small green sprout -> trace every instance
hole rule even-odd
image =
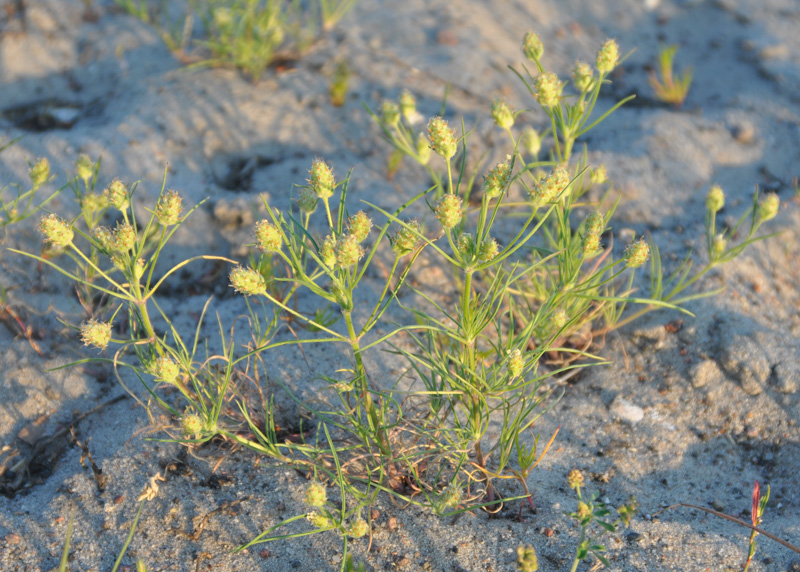
[[[656,98],[660,101],[680,107],[686,99],[693,77],[692,68],[688,68],[678,77],[673,70],[674,59],[678,48],[675,44],[661,48],[658,55],[657,72],[650,72],[649,81],[655,93]]]
[[[350,69],[345,61],[342,61],[337,64],[331,79],[329,90],[329,96],[331,104],[336,107],[341,107],[345,103],[349,87]]]
[[[754,486],[752,499],[751,516],[751,522],[753,527],[757,527],[761,524],[765,510],[770,494],[770,487],[768,486],[765,494],[762,497],[759,483],[756,479]],[[743,572],[748,572],[752,559],[756,551],[756,538],[759,533],[755,530],[751,530],[748,555],[745,563]]]
[[[580,471],[573,469],[568,475],[567,481],[571,489],[575,491],[578,502],[576,512],[565,514],[575,520],[581,528],[581,534],[576,553],[570,572],[575,572],[581,562],[590,555],[594,557],[606,567],[610,567],[610,561],[605,557],[606,547],[598,541],[606,533],[615,533],[621,523],[628,527],[637,507],[637,502],[632,496],[628,502],[617,510],[620,517],[614,520],[609,519],[611,511],[604,502],[600,501],[598,492],[594,492],[588,497],[584,497],[581,490],[584,484],[584,477]]]
[[[538,561],[535,549],[530,545],[520,545],[517,549],[517,565],[519,572],[536,572],[538,569]]]

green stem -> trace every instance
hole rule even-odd
[[[385,457],[391,457],[391,449],[378,412],[372,398],[365,369],[361,355],[360,340],[355,331],[352,319],[351,312],[342,310],[349,337],[349,341],[353,352],[356,368],[356,376],[359,387],[361,399],[364,406],[372,429],[375,433],[377,438],[376,441],[378,446]]]
[[[329,206],[329,202],[327,198],[326,197],[323,201],[325,208],[330,229],[333,230],[334,226],[332,220],[331,212]]]
[[[580,558],[578,557],[577,553],[581,548],[583,544],[586,537],[586,530],[583,526],[581,529],[581,537],[578,544],[578,548],[576,552],[576,557],[570,570],[570,572],[576,572],[577,569],[580,562]]]

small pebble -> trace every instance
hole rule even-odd
[[[626,538],[627,542],[632,543],[639,542],[643,540],[643,536],[641,533],[635,532],[631,532],[626,535]]]
[[[390,532],[396,530],[398,527],[397,521],[396,517],[392,516],[387,520],[386,527]]]
[[[621,397],[616,397],[609,408],[610,411],[613,416],[621,420],[634,424],[640,422],[644,416],[644,412],[642,408]]]
[[[732,335],[722,349],[722,356],[720,363],[726,372],[740,383],[741,388],[750,395],[757,395],[761,393],[771,373],[770,363],[765,354],[764,349],[749,336],[743,335]]]
[[[753,141],[755,134],[755,128],[751,123],[742,121],[732,126],[730,130],[731,134],[736,141],[743,144],[748,144]]]
[[[800,363],[794,362],[776,364],[775,371],[775,382],[776,388],[779,392],[792,394],[797,392],[800,385]]]
[[[724,503],[720,502],[719,500],[715,499],[710,504],[713,509],[720,512],[724,512],[725,511],[725,507]]]
[[[690,372],[690,379],[691,385],[695,388],[699,388],[708,385],[717,385],[724,380],[724,374],[720,369],[717,363],[713,360],[708,359],[700,362],[693,366]]]

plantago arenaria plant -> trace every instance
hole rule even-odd
[[[101,299],[86,297],[86,318],[79,330],[84,343],[113,358],[98,358],[133,371],[154,403],[174,419],[173,440],[195,447],[216,438],[235,443],[314,476],[304,497],[307,511],[272,526],[246,545],[328,531],[341,535],[345,546],[342,569],[347,565],[347,543],[369,534],[368,508],[380,492],[446,516],[479,507],[495,513],[517,500],[535,507],[528,481],[557,436],[541,448],[533,425],[545,411],[553,383],[583,367],[607,362],[589,352],[592,336],[614,329],[656,308],[671,308],[707,294],[685,292],[712,268],[737,256],[748,244],[764,238],[758,228],[777,214],[781,203],[776,195],[755,196],[752,207],[734,227],[718,233],[715,219],[725,203],[723,190],[713,186],[706,201],[708,264],[693,274],[690,258],[664,284],[658,248],[651,241],[635,237],[615,259],[605,236],[614,210],[584,200],[591,186],[609,185],[604,167],[588,165],[587,152],[573,159],[574,143],[630,98],[595,117],[593,112],[601,88],[621,59],[616,41],[606,41],[591,64],[577,63],[571,86],[543,66],[544,48],[539,37],[530,32],[521,49],[536,68],[519,75],[551,123],[544,133],[519,126],[519,113],[497,100],[487,112],[512,141],[507,156],[485,172],[478,203],[468,202],[475,177],[465,177],[466,133],[438,115],[423,122],[410,92],[383,104],[376,119],[393,148],[390,170],[408,156],[428,170],[434,182],[398,205],[349,204],[350,171],[338,179],[333,166],[322,159],[312,161],[306,184],[298,186],[288,209],[279,210],[264,200],[266,216],[254,225],[250,261],[238,264],[219,257],[197,256],[165,269],[158,263],[172,236],[191,214],[178,192],[166,189],[166,178],[145,222],[137,220],[133,206],[137,187],[113,179],[103,193],[96,193],[99,165],[81,157],[73,186],[83,216],[70,220],[53,213],[42,216],[40,229],[54,256],[27,255],[65,275]],[[255,408],[237,389],[238,380],[260,370],[278,346],[322,344],[342,349],[346,367],[317,373],[327,388],[316,405],[303,403],[313,420],[295,440],[278,439],[270,394]],[[243,347],[220,325],[219,351],[200,352],[200,324],[188,335],[178,330],[157,300],[161,288],[181,267],[204,260],[232,263],[228,283],[248,309],[252,340]],[[635,504],[623,506],[616,522],[596,495],[583,498],[581,475],[569,476],[580,502],[575,517],[582,531],[573,571],[589,553],[606,563],[594,527],[608,532],[629,519]],[[450,299],[406,282],[424,251],[453,276]],[[407,360],[413,380],[389,380],[368,371],[367,353],[383,347]],[[269,33],[273,16],[257,13],[241,32],[237,15],[218,12],[216,25],[244,41],[258,18],[268,18],[258,33]],[[377,257],[392,257],[379,289],[362,288]],[[403,218],[404,210],[419,200],[431,208],[426,224]],[[634,272],[650,263],[648,295],[634,296]],[[408,320],[389,324],[385,313],[395,301]],[[43,162],[30,173],[34,189],[48,178]],[[579,329],[589,330],[588,341],[579,345],[570,339]],[[535,570],[535,558],[523,550],[520,566]],[[396,296],[401,287],[413,290],[413,305]],[[551,141],[546,160],[539,160],[545,135]],[[305,530],[279,535],[279,527],[306,526]],[[637,313],[622,315],[631,302],[642,305]],[[250,10],[254,4],[240,0],[239,10]]]
[[[665,103],[680,107],[686,99],[693,77],[692,68],[686,68],[681,75],[676,75],[673,70],[674,60],[678,47],[674,45],[662,47],[659,51],[656,72],[649,72],[649,81],[657,99]]]

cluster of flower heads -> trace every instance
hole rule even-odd
[[[491,237],[485,237],[479,246],[471,233],[463,233],[458,238],[456,242],[456,246],[463,259],[468,261],[487,262],[493,260],[499,253],[499,246],[496,240]]]
[[[533,187],[531,193],[531,198],[538,204],[546,204],[551,203],[561,196],[567,190],[570,185],[571,181],[570,175],[565,166],[560,164],[555,167],[552,171],[538,181]]]
[[[317,528],[323,529],[336,528],[337,525],[326,508],[327,495],[325,486],[317,482],[313,482],[307,487],[304,500],[308,505],[317,510],[306,515],[308,521]],[[361,538],[369,533],[369,525],[361,516],[356,516],[351,519],[347,526],[342,529],[346,535],[355,538]]]
[[[606,75],[613,71],[619,63],[620,56],[618,43],[612,39],[608,39],[598,51],[595,62],[595,66],[600,75],[599,79],[594,77],[594,69],[586,62],[578,61],[573,68],[573,84],[580,93],[586,93],[594,89],[602,79]],[[537,101],[546,111],[560,105],[564,84],[554,72],[542,72],[534,79],[534,96]],[[527,59],[534,62],[538,65],[544,53],[544,46],[539,36],[533,32],[529,32],[523,39],[522,50]]]

